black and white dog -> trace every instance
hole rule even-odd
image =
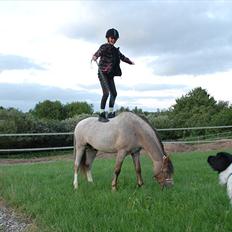
[[[231,205],[232,203],[232,155],[228,153],[224,152],[220,152],[215,155],[217,156],[209,156],[207,161],[212,168],[213,170],[218,171],[219,177],[219,183],[222,185],[227,185],[227,192],[230,199]]]

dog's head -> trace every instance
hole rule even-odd
[[[215,155],[217,156],[209,156],[207,160],[209,164],[212,168],[214,170],[219,172],[217,173],[219,173],[225,170],[232,162],[232,155],[228,153],[224,152],[220,152]]]

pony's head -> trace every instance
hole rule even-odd
[[[163,189],[165,187],[169,187],[173,186],[174,182],[173,183],[173,178],[174,168],[170,158],[168,157],[170,156],[163,156],[163,161],[162,165],[161,170],[157,175],[155,175],[156,180],[157,180],[162,188]]]

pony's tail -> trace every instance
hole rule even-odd
[[[73,142],[73,149],[74,161],[76,158],[76,140],[75,133],[74,131]]]
[[[86,173],[87,168],[86,163],[86,150],[85,150],[82,156],[80,164],[80,169],[82,173]],[[74,139],[73,144],[74,148],[73,151],[74,157],[74,161],[76,158],[76,140],[75,131],[74,133]]]

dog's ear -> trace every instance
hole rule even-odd
[[[213,159],[215,159],[215,157],[213,156],[208,156],[207,161],[210,165],[211,164]]]
[[[232,154],[225,152],[220,152],[217,154],[221,156],[219,157],[223,157],[226,161],[229,166],[232,162]]]
[[[207,160],[207,161],[210,166],[214,171],[221,172],[223,168],[222,167],[222,159],[218,156],[209,156]]]
[[[218,152],[216,155],[216,157],[223,157],[227,159],[230,158],[228,159],[232,158],[232,155],[230,153],[224,152]]]

